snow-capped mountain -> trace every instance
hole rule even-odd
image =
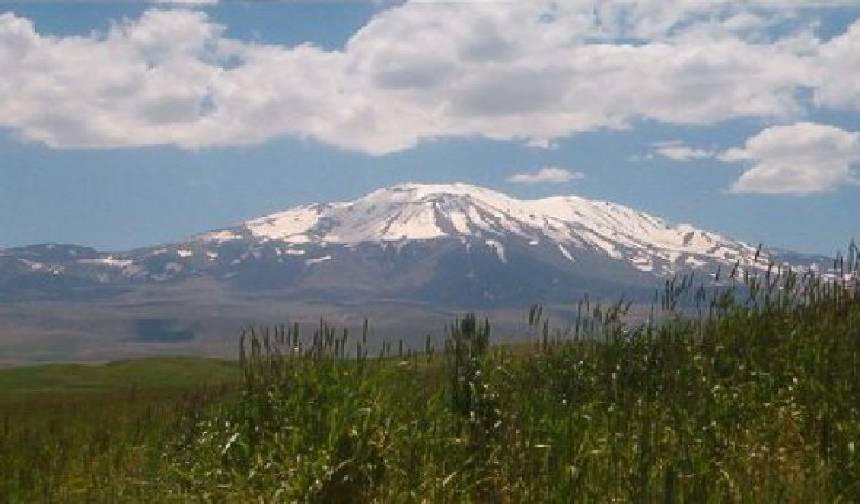
[[[505,262],[503,241],[518,240],[533,246],[544,244],[557,249],[559,255],[573,263],[580,252],[603,254],[610,259],[627,261],[640,271],[670,274],[689,267],[700,267],[714,263],[750,265],[756,264],[756,248],[742,242],[684,224],[671,225],[656,217],[610,202],[589,200],[574,196],[560,196],[534,200],[521,200],[481,187],[458,183],[446,185],[405,184],[377,190],[355,201],[306,205],[246,222],[240,228],[201,235],[200,240],[225,241],[247,239],[282,242],[289,247],[286,252],[307,244],[334,244],[353,245],[371,243],[379,244],[429,240],[457,239],[465,243],[483,239],[485,244],[494,249],[500,261]]]
[[[405,299],[448,304],[513,304],[572,298],[586,291],[606,295],[649,293],[666,276],[692,269],[712,273],[719,267],[766,268],[770,257],[748,244],[687,225],[672,225],[659,218],[616,204],[568,195],[523,201],[485,188],[460,183],[441,185],[405,184],[377,190],[353,201],[304,205],[194,237],[182,242],[111,255],[80,247],[45,245],[0,251],[0,295],[16,297],[29,289],[35,292],[109,293],[143,284],[157,284],[204,276],[213,278],[241,291],[266,291],[286,296],[334,299]]]

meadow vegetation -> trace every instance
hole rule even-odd
[[[648,323],[631,327],[625,323],[626,302],[602,306],[584,299],[571,326],[555,330],[537,305],[529,313],[532,330],[527,343],[514,346],[492,345],[490,322],[469,315],[451,324],[444,347],[409,349],[393,343],[371,353],[366,331],[356,337],[322,323],[310,338],[302,338],[295,326],[248,330],[241,338],[239,362],[222,386],[94,391],[40,402],[32,392],[15,396],[26,407],[6,408],[12,399],[4,395],[0,449],[0,502],[163,500],[346,502],[735,502],[858,502],[860,498],[860,296],[855,275],[844,272],[836,282],[773,268],[756,276],[733,272],[707,288],[690,275],[667,282]]]
[[[0,502],[102,502],[135,501],[159,495],[159,490],[152,487],[150,478],[160,470],[158,453],[163,443],[208,405],[227,400],[239,375],[236,363],[207,359],[175,358],[155,358],[115,362],[102,366],[68,364],[0,369]]]

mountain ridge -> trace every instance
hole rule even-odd
[[[494,190],[462,183],[444,184],[404,184],[381,188],[351,201],[306,204],[193,236],[184,241],[107,254],[84,246],[42,245],[0,250],[0,299],[77,295],[88,292],[107,296],[145,284],[172,283],[203,276],[213,278],[239,292],[266,291],[293,298],[350,299],[409,299],[437,304],[518,304],[569,298],[583,292],[627,293],[652,291],[665,278],[688,270],[711,274],[719,268],[762,269],[779,258],[746,243],[686,224],[675,224],[619,204],[573,196],[554,196],[523,201]]]

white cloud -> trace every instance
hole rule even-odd
[[[525,145],[532,148],[548,150],[554,150],[558,149],[558,143],[545,139],[536,139],[529,139]]]
[[[585,178],[583,173],[569,170],[553,166],[546,166],[534,172],[527,172],[514,174],[506,179],[510,182],[528,184],[551,183],[564,183]]]
[[[310,45],[266,45],[230,39],[202,10],[151,10],[136,19],[116,23],[107,33],[61,37],[38,34],[30,20],[11,14],[0,14],[0,123],[23,139],[59,148],[93,148],[167,144],[187,148],[254,144],[281,136],[308,138],[346,149],[379,155],[409,148],[423,141],[444,137],[479,137],[551,147],[557,139],[587,131],[625,128],[641,118],[681,125],[713,124],[728,119],[748,117],[783,121],[802,116],[808,105],[797,91],[811,89],[815,107],[860,109],[860,88],[856,82],[860,21],[842,35],[824,43],[813,35],[812,23],[774,35],[767,28],[800,8],[821,2],[762,0],[744,2],[685,0],[617,0],[601,2],[596,11],[592,0],[563,2],[461,3],[409,3],[381,11],[351,37],[343,49],[329,51]]]
[[[770,127],[747,140],[743,147],[731,149],[720,154],[719,158],[726,162],[745,162],[751,166],[733,184],[731,191],[741,193],[802,194],[829,191],[843,185],[858,183],[858,176],[851,166],[860,163],[860,133],[847,131],[835,127],[813,123],[802,122],[791,125]]]
[[[151,0],[156,4],[168,5],[187,6],[210,6],[218,4],[218,0]]]
[[[857,78],[860,74],[860,28],[860,22],[855,22],[846,33],[836,37],[820,48],[817,54],[820,68],[816,75],[818,77],[815,88],[814,97],[816,104],[834,109],[846,108],[860,111],[860,85]]]
[[[697,148],[689,146],[677,141],[661,143],[654,145],[654,153],[666,158],[677,161],[690,161],[700,159],[705,159],[712,158],[717,154],[712,150]]]

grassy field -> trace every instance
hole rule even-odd
[[[42,392],[70,393],[87,391],[100,392],[123,390],[136,386],[149,389],[156,388],[185,388],[200,385],[236,381],[239,376],[239,369],[235,362],[213,359],[191,358],[150,358],[144,359],[116,361],[103,365],[60,364],[12,368],[0,370],[0,392],[7,394]]]
[[[130,501],[153,498],[160,492],[151,488],[149,478],[159,472],[159,447],[190,419],[209,404],[226,399],[240,374],[236,363],[207,359],[177,358],[155,358],[110,363],[105,365],[54,365],[0,370],[0,502],[49,502]]]
[[[444,348],[407,349],[395,342],[370,356],[364,335],[353,336],[323,325],[303,339],[292,326],[244,333],[238,364],[200,360],[129,361],[95,368],[55,367],[0,371],[3,410],[0,443],[0,502],[177,500],[313,502],[858,502],[860,495],[860,295],[854,282],[826,283],[814,277],[775,273],[739,281],[740,286],[704,290],[690,276],[668,283],[654,310],[661,321],[630,328],[623,323],[626,304],[598,306],[583,300],[576,323],[565,331],[554,331],[538,307],[532,308],[530,342],[516,347],[492,345],[490,322],[468,316],[452,324]]]

